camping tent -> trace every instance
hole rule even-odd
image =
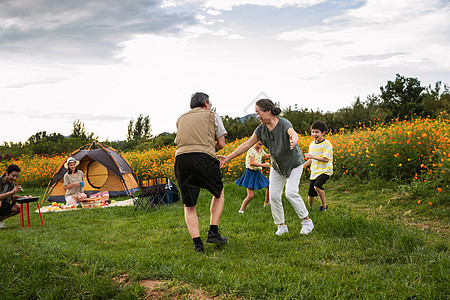
[[[78,169],[82,171],[84,175],[85,184],[84,189],[86,193],[102,191],[108,191],[111,196],[130,195],[139,190],[138,183],[136,177],[133,173],[130,165],[116,150],[105,146],[99,143],[94,143],[83,146],[69,155],[80,162]],[[52,179],[51,179],[43,198],[43,202],[47,197],[49,201],[65,201],[64,176],[68,170],[64,167],[65,159],[58,168]]]

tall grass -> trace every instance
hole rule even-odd
[[[221,246],[206,243],[204,256],[194,252],[184,221],[182,204],[178,202],[158,210],[136,211],[131,207],[96,209],[44,214],[45,227],[40,226],[38,215],[33,215],[31,228],[21,230],[17,217],[6,220],[7,228],[0,231],[3,240],[0,276],[0,299],[136,299],[144,297],[146,293],[139,283],[146,279],[168,279],[174,282],[186,282],[226,299],[441,299],[449,298],[449,250],[448,235],[437,234],[432,230],[420,230],[403,224],[397,217],[402,215],[394,205],[386,215],[378,208],[380,202],[385,204],[397,192],[385,184],[383,193],[379,192],[378,186],[352,184],[348,185],[342,181],[330,181],[327,186],[330,208],[326,214],[313,209],[309,213],[316,227],[310,236],[300,236],[301,222],[285,199],[285,212],[289,233],[280,237],[274,235],[275,229],[269,207],[263,207],[264,191],[258,191],[244,214],[236,213],[247,191],[232,184],[225,185],[226,203],[219,229],[229,240],[228,244]],[[198,210],[202,238],[205,239],[208,228],[210,195],[202,190],[199,201]],[[448,218],[440,221],[442,226],[448,225]],[[305,184],[301,189],[302,194],[307,193]],[[372,203],[370,199],[375,194],[379,195]]]

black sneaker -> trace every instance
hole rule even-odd
[[[209,229],[208,236],[206,242],[213,243],[218,243],[220,244],[227,243],[227,238],[221,236],[221,234],[219,232],[215,233],[210,230]]]
[[[204,247],[202,243],[195,243],[194,245],[194,249],[195,251],[200,253],[204,253]]]

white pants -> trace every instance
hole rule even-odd
[[[285,194],[300,219],[305,219],[308,215],[308,211],[302,198],[299,194],[299,184],[303,169],[303,165],[300,165],[292,170],[291,174],[287,179],[272,168],[270,169],[269,182],[269,194],[271,205],[272,216],[276,225],[279,225],[285,222],[284,213],[282,202],[282,197],[283,187],[286,186]]]

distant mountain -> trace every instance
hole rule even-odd
[[[243,117],[240,117],[239,120],[242,124],[243,123],[248,119],[254,117],[256,120],[257,116],[256,113],[252,113],[254,114],[249,114]]]
[[[163,132],[157,135],[158,136],[167,136],[171,134],[172,133],[167,132]]]

